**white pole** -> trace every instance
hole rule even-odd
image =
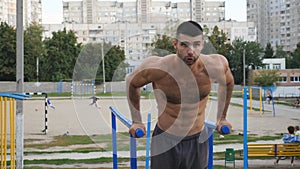
[[[192,0],[190,0],[190,20],[192,20]]]
[[[243,53],[243,82],[244,88],[246,85],[246,78],[245,65],[245,48],[244,46]]]
[[[101,51],[102,55],[102,64],[103,78],[103,93],[106,93],[106,89],[105,78],[105,67],[104,60],[105,62],[104,57],[104,53],[103,49],[104,41],[102,38],[102,47]]]
[[[39,81],[39,59],[37,56],[36,61],[36,72],[37,80],[37,84]]]
[[[22,93],[24,93],[24,88],[23,84],[24,80],[24,38],[23,17],[23,0],[17,0],[16,4],[17,12],[17,19],[16,40],[17,38],[16,47],[16,88],[17,92]],[[17,99],[16,104],[16,168],[18,169],[22,169],[24,164],[23,162],[24,146],[24,121],[23,106],[23,102]]]

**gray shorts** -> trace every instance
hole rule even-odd
[[[199,137],[200,133],[193,135],[184,137],[180,137],[173,135],[167,133],[162,130],[156,125],[156,126],[153,132],[151,146],[151,169],[207,169],[208,163],[208,143],[207,139],[204,143],[199,143]]]

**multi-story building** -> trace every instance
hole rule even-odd
[[[206,25],[211,31],[216,25],[219,29],[219,30],[223,30],[226,34],[228,38],[228,42],[232,42],[237,39],[240,39],[244,41],[256,41],[257,38],[256,29],[254,22],[239,22],[231,20],[223,20],[225,21],[217,22],[207,22],[201,23],[202,26]]]
[[[296,45],[300,42],[300,0],[247,0],[247,21],[251,21],[254,22],[257,28],[257,40],[262,46],[266,46],[267,43],[271,43],[272,47],[276,47],[276,45],[283,46],[283,49],[287,51],[292,51],[296,49]]]
[[[0,22],[5,22],[9,24],[10,25],[16,25],[16,0],[4,0],[0,1]]]
[[[149,0],[140,0],[124,2],[112,1],[84,0],[79,1],[63,1],[63,21],[65,26],[75,29],[79,42],[85,43],[100,42],[104,40],[113,44],[117,44],[125,48],[127,58],[133,60],[138,60],[146,57],[145,54],[156,34],[160,34],[166,31],[173,32],[179,20],[183,21],[191,19],[198,22],[208,21],[213,22],[218,22],[225,19],[225,2],[197,0],[193,0],[192,3],[188,2],[155,1]],[[56,25],[45,25],[46,29],[45,35],[53,31],[61,30],[62,26]]]
[[[196,0],[192,0],[192,3],[188,2],[155,1],[147,0],[139,0],[126,2],[110,1],[84,0],[80,1],[63,1],[63,22],[88,23],[112,23],[118,21],[140,22],[145,23],[149,23],[164,22],[167,20],[184,20],[191,19],[198,22],[217,22],[225,18],[225,1],[212,1]]]
[[[165,22],[157,23],[141,23],[123,22],[122,21],[109,24],[78,24],[74,23],[54,24],[44,24],[44,37],[51,37],[51,33],[61,30],[65,28],[68,30],[74,30],[76,34],[78,42],[83,44],[92,43],[96,43],[109,42],[114,45],[118,45],[122,47],[125,51],[126,58],[130,60],[139,60],[143,59],[149,55],[151,51],[151,44],[155,38],[156,34],[167,34],[172,37],[175,37],[175,35],[170,34],[169,28],[173,34],[175,32],[171,29],[175,29],[177,27],[175,21],[168,29]],[[238,38],[247,41],[254,41],[256,38],[256,28],[254,27],[254,23],[230,21],[224,21],[220,22],[215,22],[201,23],[202,26],[206,25],[208,28],[212,28],[217,25],[220,29],[224,30],[228,37],[230,42]]]
[[[23,3],[24,3],[23,7],[24,25],[26,26],[33,22],[42,23],[42,4],[41,0],[24,0]],[[5,22],[9,24],[10,25],[15,26],[16,24],[16,16],[17,12],[16,5],[16,0],[1,0],[0,3],[0,22]]]
[[[75,31],[77,37],[77,41],[84,44],[91,43],[103,43],[101,42],[110,43],[113,45],[117,45],[123,48],[125,52],[126,59],[133,60],[141,60],[147,57],[150,51],[150,45],[158,32],[161,32],[165,24],[157,23],[141,23],[119,22],[108,24],[76,24],[72,23],[56,24],[43,24],[44,32],[44,37],[52,37],[52,32],[56,32],[64,29],[71,30]]]
[[[201,18],[197,18],[196,16],[195,20],[199,22],[217,22],[225,20],[225,2],[223,1],[204,1],[203,4],[203,10]]]
[[[24,0],[24,25],[26,25],[26,26],[33,22],[35,22],[41,24],[42,22],[42,0]]]

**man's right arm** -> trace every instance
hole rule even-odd
[[[136,129],[139,128],[143,129],[145,133],[145,125],[142,123],[142,119],[140,109],[140,92],[141,92],[140,88],[149,83],[152,82],[153,73],[152,68],[153,70],[153,64],[155,64],[158,59],[155,57],[149,57],[144,60],[142,64],[126,77],[126,84],[127,98],[131,115],[132,121],[132,125],[129,131],[132,135],[134,137],[136,137],[135,134]]]

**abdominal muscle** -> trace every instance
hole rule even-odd
[[[207,100],[208,97],[206,97],[195,103],[188,103],[176,104],[169,102],[165,102],[164,101],[165,105],[160,105],[164,103],[162,102],[158,102],[158,111],[159,115],[158,120],[158,127],[163,130],[171,134],[179,136],[187,136],[195,134],[200,132],[204,129],[205,111],[205,107]]]

